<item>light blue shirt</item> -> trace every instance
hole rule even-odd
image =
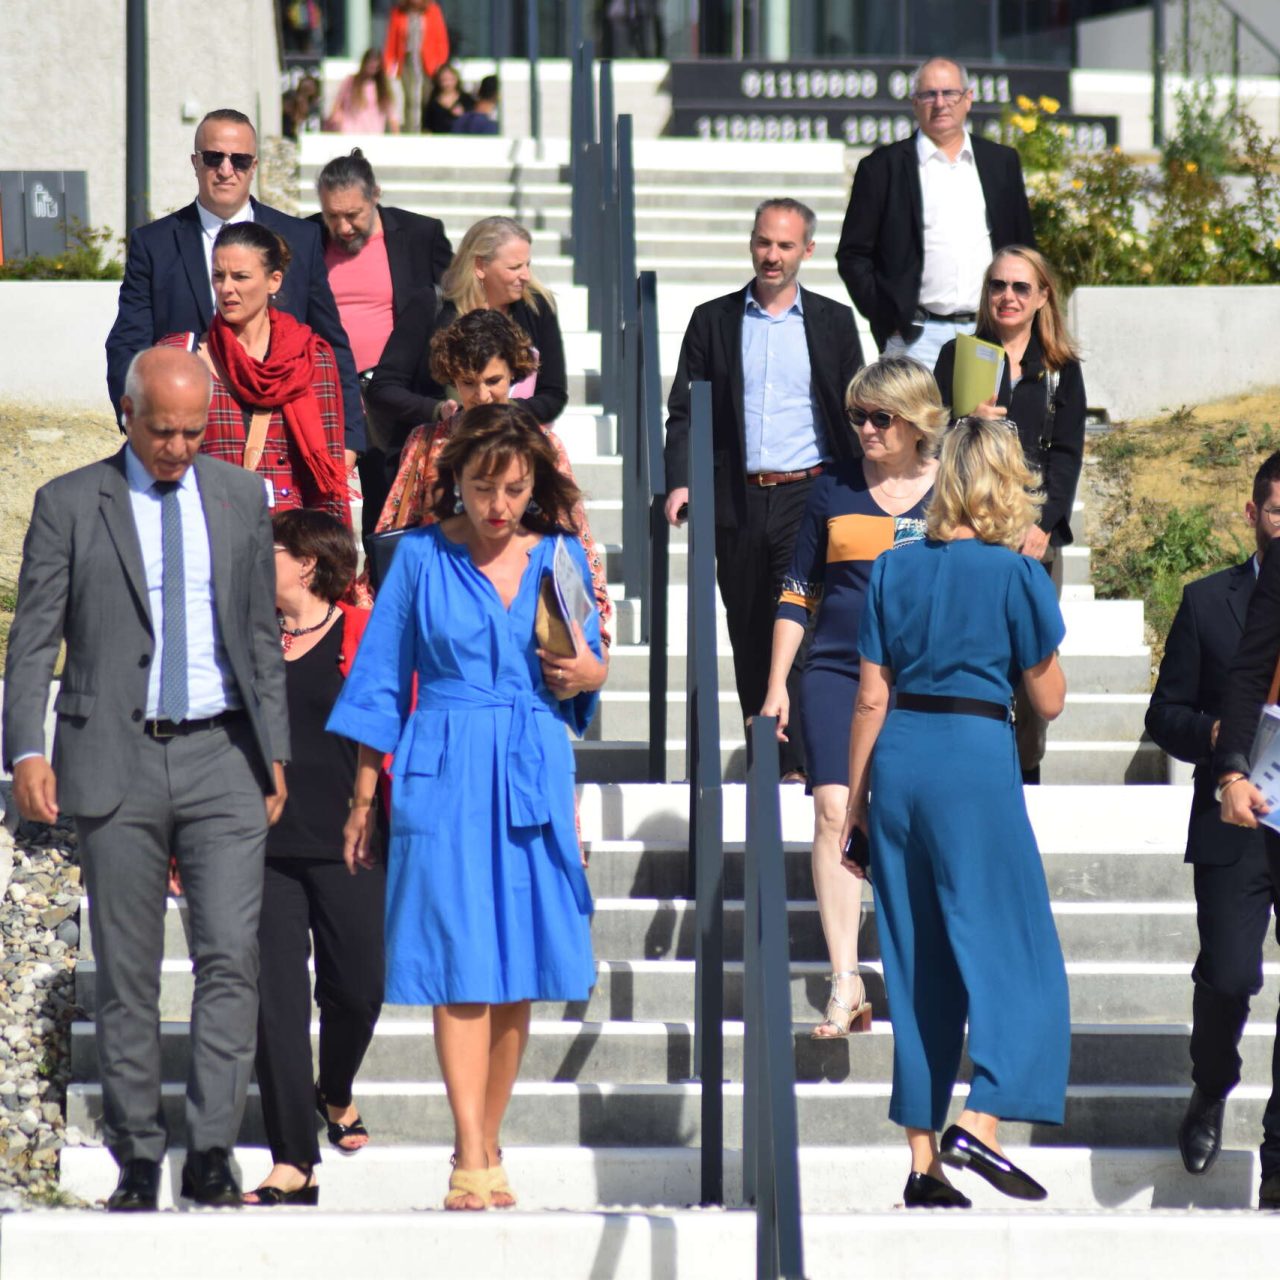
[[[188,719],[203,719],[242,705],[224,647],[217,618],[208,532],[194,466],[189,466],[179,483],[177,492],[182,523],[187,646]],[[155,481],[129,446],[125,448],[125,466],[132,510],[141,548],[155,647],[148,675],[146,719],[158,718],[163,645],[162,553],[161,494],[154,489]]]
[[[742,337],[742,353],[746,466],[747,473],[802,470],[816,465],[827,457],[825,442],[812,392],[809,353],[806,339],[802,295],[798,288],[795,302],[781,315],[771,315],[756,302],[750,285],[745,289]]]

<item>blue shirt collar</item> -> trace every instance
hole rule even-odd
[[[136,493],[151,493],[156,480],[147,470],[130,445],[126,444],[124,451],[126,477],[130,490]],[[194,491],[196,483],[195,478],[195,462],[185,470],[178,486],[188,491]]]
[[[744,291],[744,313],[749,313],[754,309],[761,314],[768,314],[755,298],[753,292],[753,282],[747,285]],[[797,314],[803,317],[804,313],[803,302],[803,289],[797,284],[796,298],[793,303],[784,314]]]

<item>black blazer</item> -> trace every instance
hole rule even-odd
[[[1217,775],[1211,768],[1211,733],[1213,724],[1223,716],[1230,667],[1242,635],[1255,580],[1251,559],[1187,585],[1168,636],[1165,653],[1146,717],[1146,728],[1152,739],[1170,755],[1195,765],[1194,788],[1185,860],[1200,865],[1231,865],[1262,840],[1261,832],[1222,824],[1214,794]]]
[[[866,317],[880,348],[895,331],[905,338],[917,337],[921,327],[914,321],[923,269],[923,202],[915,133],[910,138],[872,150],[858,165],[836,255],[838,270],[858,310]],[[1019,159],[1014,150],[975,135],[971,135],[975,162],[985,200],[993,252],[1009,244],[1035,245],[1035,240]]]
[[[1033,329],[1022,362],[1022,376],[1017,387],[1013,389],[1009,363],[1005,360],[997,403],[1008,410],[1008,419],[1016,423],[1027,464],[1040,472],[1046,498],[1038,524],[1049,535],[1053,546],[1069,545],[1073,540],[1070,519],[1083,460],[1085,432],[1086,398],[1080,362],[1071,360],[1061,369],[1054,397],[1055,411],[1050,448],[1042,447],[1048,404],[1048,385],[1041,344]],[[945,403],[951,403],[956,345],[953,339],[942,347],[933,373]],[[999,341],[995,337],[983,334],[989,341]]]
[[[397,321],[410,300],[419,288],[440,283],[452,259],[453,251],[441,220],[393,207],[378,205],[378,209],[382,224],[392,285],[393,315]],[[321,214],[317,212],[306,219],[319,227],[323,245],[327,249],[330,239]]]
[[[445,390],[431,377],[429,348],[432,334],[458,317],[452,302],[438,308],[434,289],[419,289],[397,320],[368,388],[368,400],[393,436],[381,446],[389,453],[398,450],[414,427],[432,419]],[[568,401],[567,380],[563,342],[556,313],[543,301],[536,314],[523,299],[512,306],[508,317],[528,334],[540,360],[534,396],[518,401],[526,406],[541,425],[550,424],[560,415]]]
[[[138,229],[130,236],[124,278],[119,291],[118,314],[106,341],[109,392],[114,412],[118,413],[128,365],[133,356],[172,332],[204,333],[212,316],[212,299],[197,208],[194,202]],[[346,446],[360,453],[365,447],[364,413],[351,349],[330,289],[319,235],[313,225],[251,199],[255,220],[285,239],[293,256],[274,304],[309,326],[333,347],[343,392]]]
[[[669,399],[664,456],[668,492],[688,485],[688,446],[691,382],[705,380],[711,383],[716,522],[720,526],[740,527],[746,520],[744,385],[742,362],[742,330],[745,299],[743,288],[698,306],[692,314],[683,342]],[[801,287],[801,293],[813,393],[831,452],[838,462],[849,464],[861,457],[861,449],[847,419],[843,396],[850,380],[862,363],[861,348],[850,307]]]

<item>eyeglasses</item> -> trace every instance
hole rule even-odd
[[[1266,517],[1268,523],[1272,525],[1280,525],[1280,507],[1264,506],[1260,510],[1260,514]]]
[[[1026,299],[1030,297],[1034,288],[1030,282],[1022,281],[1006,281],[1002,279],[992,278],[988,282],[988,292],[993,296],[998,296],[1006,291],[1010,290],[1019,298]]]
[[[234,170],[241,173],[249,171],[253,166],[256,159],[254,155],[246,153],[228,153],[212,150],[200,150],[198,154],[203,165],[207,168],[214,170],[220,169],[224,161],[229,160]]]
[[[914,102],[924,105],[939,101],[953,106],[963,97],[967,90],[953,88],[917,91],[911,95]]]
[[[859,408],[849,410],[849,420],[856,428],[865,425],[869,419],[877,430],[886,430],[894,420],[895,415],[887,411],[879,410],[868,412]]]

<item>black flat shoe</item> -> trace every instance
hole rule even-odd
[[[1265,1211],[1275,1211],[1280,1210],[1280,1173],[1274,1173],[1263,1178],[1260,1187],[1258,1209]]]
[[[121,1167],[117,1186],[106,1201],[106,1210],[114,1212],[156,1211],[157,1199],[160,1176],[160,1166],[158,1162],[146,1159],[136,1158],[125,1162]]]
[[[307,1180],[303,1185],[291,1191],[287,1191],[275,1186],[265,1185],[244,1194],[243,1203],[249,1208],[289,1206],[317,1207],[319,1188],[312,1172],[307,1171]]]
[[[905,1208],[945,1209],[950,1208],[967,1209],[971,1207],[971,1201],[951,1185],[926,1173],[911,1172],[903,1193]]]
[[[1206,1173],[1212,1166],[1220,1152],[1224,1119],[1225,1099],[1212,1099],[1195,1086],[1178,1132],[1178,1146],[1185,1169],[1194,1176]]]
[[[326,1126],[328,1142],[343,1155],[352,1155],[363,1149],[367,1143],[354,1147],[342,1146],[342,1139],[350,1137],[362,1137],[369,1140],[369,1133],[359,1114],[353,1123],[345,1124],[334,1121],[329,1117],[327,1101],[317,1081],[315,1088],[316,1110]]]
[[[951,1125],[942,1136],[940,1147],[940,1160],[952,1168],[967,1168],[981,1176],[998,1191],[1009,1197],[1031,1201],[1045,1200],[1048,1193],[1036,1180],[957,1125]]]
[[[239,1207],[243,1204],[241,1189],[231,1168],[229,1154],[225,1148],[212,1148],[203,1152],[189,1151],[182,1173],[181,1196],[209,1207]]]

